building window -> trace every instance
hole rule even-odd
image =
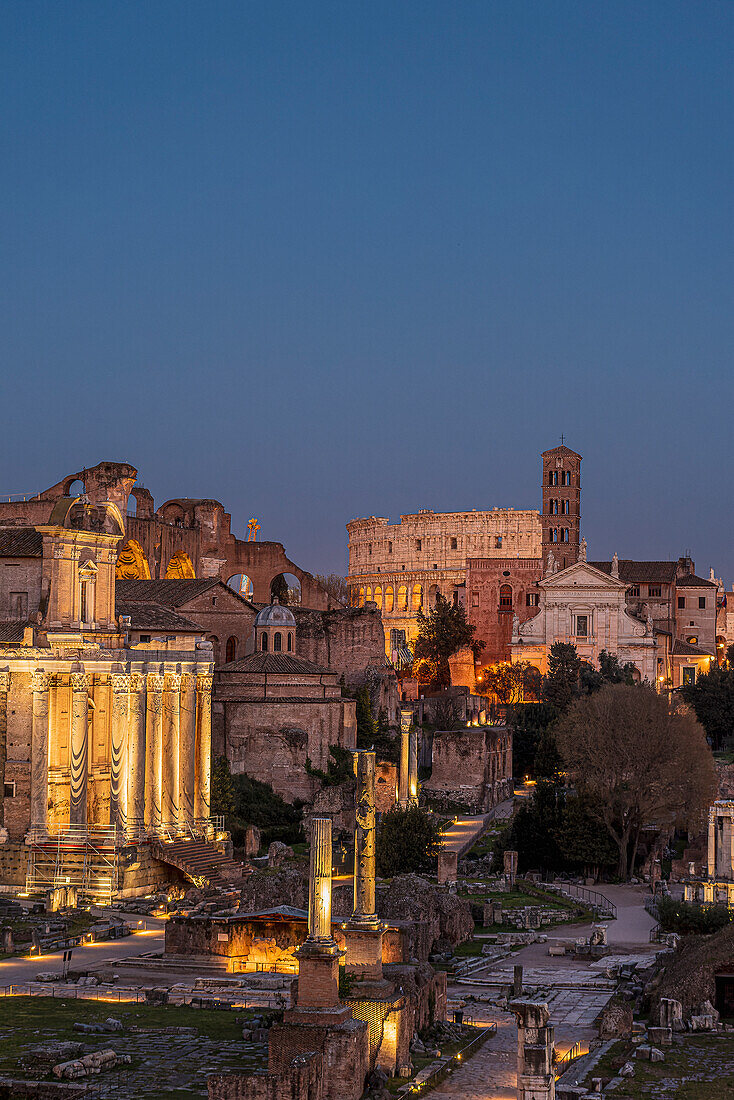
[[[585,614],[580,614],[575,616],[575,636],[581,638],[587,638],[589,635],[589,616]]]
[[[150,643],[151,639],[151,635],[149,634],[141,634],[139,640],[142,643]]]
[[[434,563],[433,565],[433,569],[436,570],[437,570],[438,566],[437,563]]]
[[[225,663],[233,662],[236,658],[236,648],[237,640],[235,636],[231,636],[227,639],[225,651]]]
[[[293,647],[293,633],[289,631],[287,639],[287,648],[288,652],[291,652]]]
[[[371,556],[372,554],[372,543],[369,543],[368,546],[368,555]]]
[[[535,607],[539,606],[539,593],[526,593],[526,607]]]
[[[695,666],[684,666],[682,669],[682,684],[683,686],[695,684],[696,674],[696,670]]]
[[[685,609],[685,596],[678,596],[677,601],[677,605],[678,609]]]
[[[268,635],[264,632],[261,636],[261,650],[266,653],[268,649]]]
[[[450,548],[455,551],[458,547],[458,542],[456,537],[452,537],[450,541]]]
[[[567,499],[562,502],[562,514],[568,515],[570,511],[570,503]]]
[[[495,547],[497,548],[501,548],[503,544],[503,536],[499,535],[495,537]]]
[[[551,532],[551,542],[555,543],[558,542],[558,529],[552,529]]]
[[[406,645],[406,634],[404,630],[398,629],[391,629],[390,634],[390,642],[391,652],[397,651],[402,647]]]
[[[512,588],[510,585],[504,584],[500,586],[499,595],[499,605],[500,611],[507,611],[512,610],[513,599]]]
[[[479,607],[479,592],[475,590],[472,593],[472,607]]]
[[[212,597],[211,604],[212,602],[212,606],[216,606],[217,601],[217,597],[215,596],[216,597]]]
[[[697,635],[690,635],[685,638],[687,642],[692,645],[698,645],[698,639]]]
[[[280,632],[275,632],[273,640],[273,648],[274,652],[282,652],[282,636]]]
[[[422,549],[422,540],[419,538],[415,540],[415,547],[416,551],[421,551]]]
[[[387,549],[389,554],[392,554],[393,550],[393,545],[392,541],[388,541]]]
[[[648,596],[652,598],[656,597],[659,598],[661,597],[661,585],[648,585]]]
[[[569,529],[561,529],[561,542],[569,542]]]
[[[706,607],[706,600],[705,596],[700,596],[698,599],[698,606],[700,610],[704,610]]]
[[[15,781],[5,781],[3,787],[4,785],[4,798],[11,798],[15,797],[16,791],[16,785]]]
[[[631,598],[638,598],[640,595],[640,588],[639,584],[634,584],[630,586],[628,594]]]
[[[571,471],[562,471],[562,479],[561,483],[565,486],[571,486]]]

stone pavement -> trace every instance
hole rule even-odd
[[[493,1021],[498,1025],[497,1034],[486,1041],[475,1055],[464,1065],[459,1067],[439,1086],[429,1094],[433,1100],[516,1100],[517,1036],[517,1028],[514,1015],[478,1005],[472,1005],[467,1007],[477,1025]]]

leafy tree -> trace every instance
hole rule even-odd
[[[658,917],[662,929],[667,932],[677,932],[683,934],[709,934],[719,931],[734,920],[734,912],[725,904],[708,904],[689,903],[663,896],[658,902]]]
[[[418,873],[432,869],[432,862],[437,856],[440,845],[441,826],[439,819],[424,808],[412,806],[406,809],[395,808],[384,815],[377,834],[376,851],[377,870],[381,876],[390,877],[404,873]]]
[[[535,777],[535,758],[541,736],[546,729],[559,716],[556,708],[546,703],[528,703],[513,706],[508,709],[506,721],[513,734],[513,770],[515,777]]]
[[[357,749],[368,750],[373,747],[377,731],[377,727],[373,714],[371,701],[368,687],[364,685],[357,690],[356,698]]]
[[[303,839],[301,803],[297,802],[291,805],[274,792],[271,786],[253,778],[246,774],[239,774],[231,777],[234,786],[235,806],[234,822],[256,825],[261,830],[263,842],[267,846],[272,840],[280,840],[286,843],[295,843]]]
[[[716,780],[713,759],[702,728],[692,714],[672,711],[668,701],[647,687],[634,687],[624,684],[610,684],[593,694],[577,699],[555,727],[557,745],[591,813],[605,826],[618,848],[618,874],[625,880],[634,866],[641,830],[651,827],[668,830],[677,826],[697,825],[715,794]]]
[[[305,768],[307,773],[321,780],[325,786],[334,786],[348,781],[354,778],[354,760],[353,753],[349,750],[337,745],[329,746],[329,758],[326,772],[313,766],[311,760],[307,756]]]
[[[692,708],[705,730],[714,750],[718,750],[734,733],[734,666],[722,667],[713,664],[709,672],[699,676],[695,683],[686,685],[680,689],[681,696]]]
[[[229,763],[225,755],[215,757],[212,766],[210,796],[211,812],[215,815],[223,815],[227,822],[234,816],[236,807],[235,790],[234,782],[230,772]]]
[[[280,604],[285,605],[289,604],[290,590],[286,578],[283,574],[280,574],[271,581],[270,595],[271,601],[278,600]]]
[[[569,643],[556,642],[551,647],[548,659],[548,671],[543,680],[542,693],[544,701],[553,705],[562,713],[579,693],[579,685],[582,663],[575,646]]]
[[[460,604],[451,602],[439,594],[436,598],[436,605],[426,616],[420,608],[417,613],[418,635],[415,645],[414,654],[419,663],[420,672],[420,661],[428,661],[433,674],[433,678],[438,684],[449,685],[451,680],[448,659],[464,647],[471,647],[476,659],[484,646],[483,642],[474,641],[475,627],[467,621],[465,608]]]
[[[606,829],[593,814],[586,797],[577,794],[566,798],[561,820],[555,831],[555,836],[564,860],[569,863],[583,866],[586,873],[590,873],[600,867],[614,867],[617,862],[618,853],[615,845]]]
[[[495,845],[493,851],[493,870],[502,871],[504,850],[514,850],[518,851],[518,865],[521,873],[537,868],[546,871],[560,870],[564,865],[563,857],[556,837],[556,832],[562,821],[564,793],[555,783],[539,780],[532,797],[518,811],[509,827]]]
[[[545,728],[540,736],[534,762],[534,773],[538,778],[558,782],[564,767],[564,761],[558,749],[555,733],[555,725],[551,724]]]
[[[611,683],[624,683],[630,685],[635,683],[634,675],[635,665],[629,661],[622,666],[617,655],[603,649],[599,655],[599,670],[604,681]]]
[[[480,679],[484,690],[495,695],[500,703],[516,705],[529,700],[537,700],[540,696],[542,680],[539,670],[528,661],[499,663],[484,670]]]

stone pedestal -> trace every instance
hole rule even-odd
[[[503,867],[505,876],[508,886],[513,887],[515,883],[517,875],[518,857],[517,851],[509,850],[504,852],[503,861]]]
[[[539,1002],[515,1000],[508,1005],[517,1018],[518,1030],[517,1093],[518,1100],[555,1100],[555,1078],[553,1070],[554,1030],[550,1025],[548,1004]]]
[[[438,869],[437,873],[439,886],[440,885],[456,882],[457,877],[458,853],[452,850],[441,849],[438,854]]]

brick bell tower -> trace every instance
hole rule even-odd
[[[578,561],[580,537],[580,469],[582,457],[571,449],[562,444],[542,453],[542,508],[541,517],[543,572],[547,570],[548,555],[552,551],[558,568],[563,569]]]

